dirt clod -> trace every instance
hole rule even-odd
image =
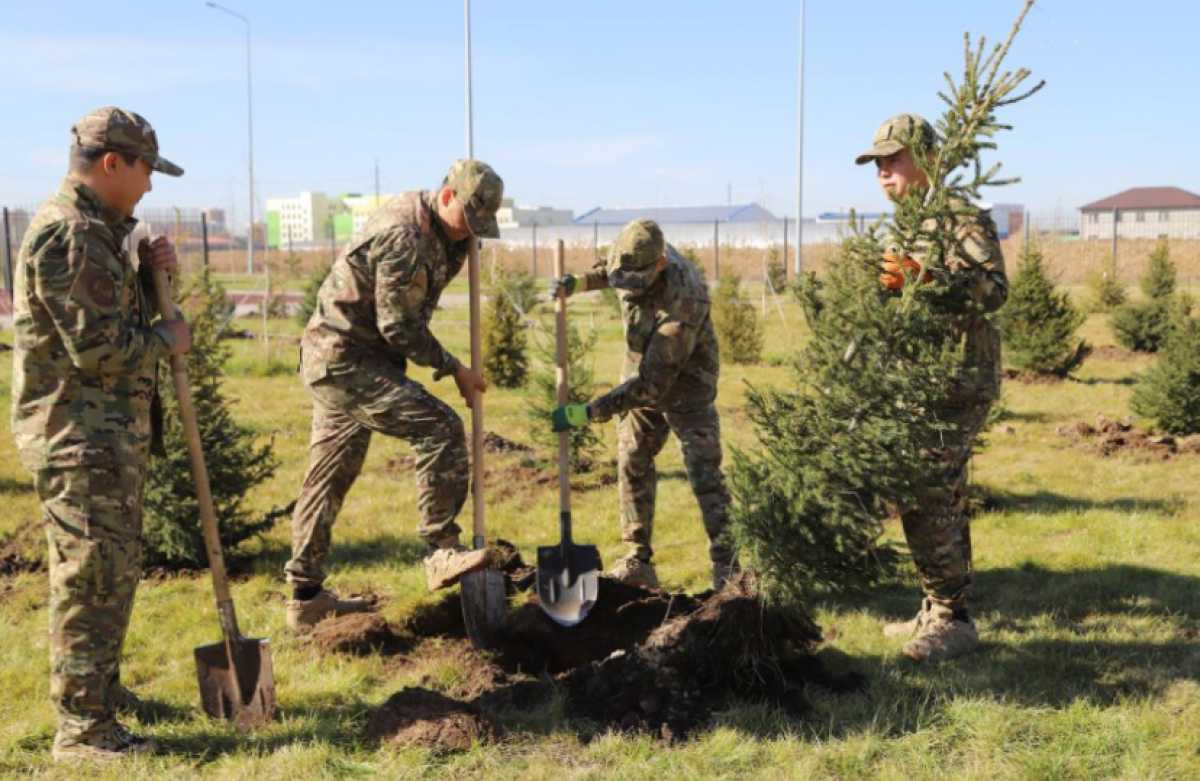
[[[490,431],[485,431],[483,443],[486,452],[495,454],[508,453],[527,453],[533,451],[530,446],[507,439],[500,435]]]
[[[408,687],[394,694],[371,714],[368,726],[368,736],[390,746],[403,747],[415,746],[443,752],[463,751],[478,743],[495,743],[501,734],[498,726],[475,705],[457,700],[427,689]]]
[[[410,642],[394,633],[387,621],[375,612],[356,613],[325,619],[314,628],[310,636],[310,642],[325,653],[343,653],[361,655],[376,653],[391,654],[404,652],[411,646]]]
[[[45,543],[41,524],[31,522],[19,527],[14,533],[0,541],[0,576],[6,576],[29,572],[37,572],[46,569],[44,549]]]
[[[1100,414],[1094,424],[1080,421],[1057,428],[1055,433],[1073,440],[1085,449],[1106,456],[1128,453],[1145,460],[1168,460],[1180,454],[1200,454],[1200,436],[1179,438],[1167,435],[1157,435],[1138,429],[1128,420],[1115,420]]]

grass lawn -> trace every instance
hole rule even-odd
[[[272,726],[247,736],[207,719],[199,710],[191,648],[220,638],[207,575],[145,581],[139,591],[122,669],[125,682],[158,705],[159,719],[134,727],[157,738],[164,752],[101,769],[94,777],[335,778],[805,778],[1200,778],[1200,455],[1156,462],[1085,452],[1054,429],[1104,414],[1126,416],[1133,378],[1153,360],[1105,350],[1088,361],[1075,380],[1053,385],[1005,385],[1005,415],[972,465],[973,480],[990,500],[972,524],[977,575],[974,609],[984,643],[980,653],[932,668],[912,665],[879,633],[884,622],[911,615],[919,599],[914,577],[858,598],[830,600],[812,608],[827,637],[820,653],[832,668],[862,672],[869,685],[856,695],[809,691],[813,709],[801,720],[749,701],[719,714],[706,732],[667,749],[648,737],[590,733],[562,716],[561,700],[505,717],[503,742],[451,755],[380,748],[362,737],[369,710],[408,684],[453,692],[459,683],[451,663],[406,664],[403,658],[324,656],[285,633],[282,567],[289,550],[289,527],[281,522],[258,545],[250,574],[234,585],[243,631],[272,639],[280,711]],[[347,591],[370,588],[386,596],[383,615],[395,623],[431,597],[425,593],[411,472],[401,468],[408,446],[379,436],[339,518],[329,567],[332,587]],[[0,578],[0,691],[0,775],[79,776],[49,761],[55,719],[47,697],[46,574],[39,571]],[[274,320],[273,367],[263,367],[260,342],[235,342],[226,390],[237,402],[237,416],[273,441],[283,466],[250,500],[262,510],[293,500],[305,469],[310,411],[306,393],[293,372],[298,326]],[[700,591],[708,581],[704,531],[675,445],[662,454],[655,539],[660,577],[672,588]],[[517,542],[528,561],[537,546],[557,539],[557,485],[505,481],[504,460],[496,461],[489,486],[488,532]],[[725,366],[719,400],[727,449],[756,444],[741,408],[746,382],[785,384],[789,374],[769,361],[753,368]],[[37,502],[15,452],[4,415],[0,443],[0,538],[39,518]],[[597,543],[606,562],[620,555],[615,486],[581,492],[573,498],[577,540]],[[571,300],[575,321],[600,330],[596,377],[615,382],[622,357],[619,321],[593,293]],[[492,390],[487,397],[487,428],[511,439],[529,442],[521,392]],[[785,303],[786,325],[774,306],[768,314],[767,359],[783,358],[804,338],[799,310]],[[466,307],[456,303],[435,315],[434,330],[458,355],[467,356]],[[426,369],[413,373],[467,417],[449,379],[433,384]],[[1112,344],[1105,316],[1093,315],[1084,332],[1096,345]],[[616,456],[615,425],[603,426],[605,458]],[[0,391],[8,405],[10,353],[0,365]]]

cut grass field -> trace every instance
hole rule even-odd
[[[451,755],[381,748],[362,737],[370,709],[409,684],[450,692],[462,684],[452,660],[327,656],[285,634],[283,567],[290,541],[284,522],[257,544],[249,572],[233,586],[244,631],[272,639],[280,713],[270,727],[244,736],[199,711],[191,648],[218,639],[219,631],[206,574],[145,581],[139,591],[123,665],[123,681],[156,705],[157,717],[133,726],[159,740],[162,753],[97,770],[98,778],[572,778],[921,778],[1200,778],[1200,456],[1156,462],[1086,453],[1054,430],[1075,421],[1127,414],[1131,382],[1153,359],[1107,350],[1087,361],[1076,380],[1050,385],[1005,385],[1003,417],[974,461],[971,475],[987,501],[972,523],[977,573],[974,608],[984,646],[977,654],[932,668],[912,665],[879,633],[884,622],[912,615],[919,598],[913,576],[860,597],[831,599],[811,607],[827,638],[819,654],[832,669],[860,671],[868,683],[859,694],[808,691],[813,709],[797,720],[765,705],[744,701],[719,714],[708,730],[682,744],[664,748],[650,737],[589,733],[587,726],[564,719],[561,699],[503,719],[507,734],[501,743]],[[329,568],[331,585],[343,591],[371,589],[385,596],[384,616],[397,623],[430,597],[425,593],[411,472],[402,466],[408,447],[378,436],[339,518]],[[35,572],[0,577],[0,691],[0,774],[68,778],[79,774],[49,761],[55,719],[47,697],[46,574]],[[294,499],[306,464],[310,404],[295,374],[262,367],[259,342],[235,342],[226,388],[240,418],[274,441],[282,468],[249,498],[262,511]],[[655,540],[659,573],[668,586],[698,592],[708,580],[703,529],[674,444],[662,454]],[[493,459],[489,484],[488,531],[517,543],[529,561],[536,547],[557,538],[557,497],[553,485],[506,479],[506,460]],[[771,309],[764,366],[724,368],[719,399],[726,447],[754,447],[753,433],[741,408],[746,384],[787,384],[788,370],[774,366],[802,340],[799,310],[785,304],[788,329]],[[15,454],[5,414],[0,437],[0,538],[38,519],[38,504]],[[573,496],[577,541],[597,543],[606,562],[620,555],[614,486]],[[572,299],[572,317],[600,330],[596,377],[615,381],[621,360],[620,324],[595,294]],[[487,429],[528,443],[522,392],[493,390],[487,396]],[[455,306],[436,313],[433,330],[459,355],[467,355],[466,308]],[[296,325],[274,320],[276,363],[294,366]],[[432,383],[426,369],[413,374],[465,415],[449,381]],[[1084,334],[1097,345],[1112,344],[1103,315],[1092,315]],[[606,459],[615,456],[615,427],[602,427]],[[9,358],[0,365],[3,402],[8,403]]]

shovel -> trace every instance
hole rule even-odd
[[[202,532],[212,577],[223,638],[221,642],[194,648],[194,654],[203,709],[210,717],[231,720],[242,730],[270,722],[275,708],[275,693],[269,639],[243,638],[238,627],[226,573],[204,456],[188,378],[186,358],[182,355],[171,355],[173,382],[187,443],[200,513]],[[166,272],[155,271],[154,278],[159,310],[166,317],[175,310],[170,294],[170,285]]]
[[[465,627],[472,644],[478,648],[494,647],[505,622],[507,609],[506,585],[504,575],[490,562],[486,568],[465,574],[460,578],[462,607]],[[484,426],[482,397],[477,392],[472,404],[472,430],[471,434],[473,519],[473,546],[477,551],[486,547],[484,495],[484,449],[483,444]],[[468,265],[471,352],[472,370],[479,372],[482,368],[482,356],[480,318],[480,277],[477,239],[471,238]]]
[[[572,542],[572,523],[570,507],[569,431],[559,432],[558,454],[561,540],[558,545],[537,548],[537,588],[541,608],[554,622],[566,627],[574,626],[584,620],[597,600],[601,557],[595,545],[577,545]],[[561,293],[556,301],[556,388],[558,405],[568,404],[568,352],[566,326],[566,298]],[[564,273],[564,246],[561,238],[557,243],[555,258],[555,276],[561,278]]]

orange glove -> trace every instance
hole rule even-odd
[[[882,286],[890,290],[901,290],[906,282],[906,274],[919,275],[922,284],[932,281],[932,275],[928,272],[922,273],[922,265],[909,256],[898,257],[888,252],[882,259],[882,269],[879,279]]]

